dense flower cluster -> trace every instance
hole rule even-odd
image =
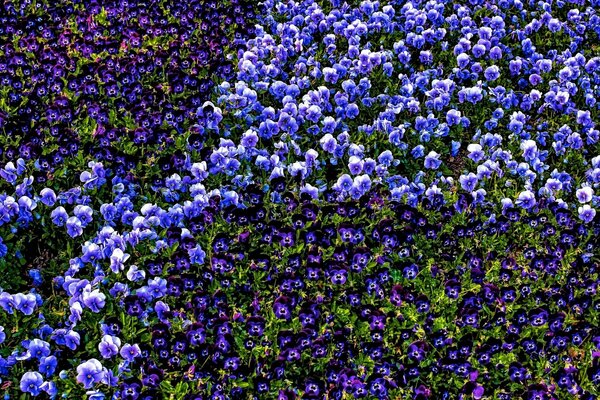
[[[598,118],[600,111],[600,2],[567,1],[473,0],[466,2],[429,1],[268,0],[260,4],[200,0],[178,4],[163,2],[5,2],[0,20],[0,140],[3,160],[0,167],[0,336],[0,376],[5,398],[32,397],[105,399],[377,398],[382,399],[597,399],[600,382],[599,206],[600,164]]]
[[[119,171],[130,171],[141,157],[150,157],[152,149],[168,146],[195,122],[195,111],[209,96],[215,80],[231,77],[233,66],[223,49],[229,46],[236,49],[238,38],[253,33],[254,7],[251,2],[235,0],[230,2],[197,0],[149,7],[144,2],[119,0],[104,2],[4,2],[0,16],[0,81],[3,87],[3,102],[0,108],[0,140],[4,162],[20,158],[37,161],[36,179],[42,183],[67,159],[75,156],[81,148],[99,161],[105,160],[118,164]]]
[[[389,203],[376,193],[360,200],[317,205],[307,197],[299,199],[291,192],[280,193],[285,200],[267,210],[262,204],[263,193],[255,187],[248,187],[243,200],[247,208],[219,207],[219,197],[208,197],[209,205],[198,213],[184,211],[176,229],[164,219],[171,213],[149,204],[144,206],[136,228],[120,234],[106,228],[86,246],[71,275],[62,284],[72,300],[96,313],[106,308],[106,297],[90,280],[77,277],[83,271],[95,269],[94,277],[115,276],[117,282],[106,285],[113,305],[125,311],[124,319],[103,325],[99,350],[109,366],[119,353],[124,382],[119,388],[121,397],[159,398],[160,382],[185,373],[188,381],[202,380],[201,392],[212,396],[270,392],[295,397],[284,390],[290,384],[310,397],[341,397],[344,392],[356,397],[369,394],[382,398],[399,398],[404,395],[435,392],[439,396],[450,395],[457,384],[462,393],[481,398],[494,392],[485,382],[498,381],[498,387],[520,387],[530,395],[542,392],[545,397],[561,389],[575,393],[585,393],[580,384],[586,380],[576,365],[590,360],[584,342],[599,343],[600,333],[591,322],[598,315],[600,304],[595,299],[597,264],[589,265],[596,242],[586,227],[556,204],[547,204],[546,211],[530,216],[510,207],[495,219],[489,206],[475,209],[466,195],[447,207],[425,198],[418,206],[427,212],[395,202]],[[151,333],[139,348],[124,352],[119,337],[127,324]],[[146,268],[140,269],[121,248],[134,241],[133,249],[150,247],[152,256],[143,257]],[[516,246],[510,238],[529,237],[528,243],[545,243],[543,248]],[[212,242],[197,245],[214,226],[226,225],[229,229],[211,234]],[[443,377],[423,386],[419,378],[431,374]],[[166,235],[159,235],[152,226],[166,227]],[[547,386],[526,385],[547,378]],[[82,318],[81,311],[71,315],[71,322]],[[116,277],[126,275],[128,284],[120,283]],[[600,233],[600,226],[593,228],[594,235]],[[190,392],[185,384],[179,390]],[[491,239],[478,241],[485,234]],[[507,397],[508,391],[495,393]]]

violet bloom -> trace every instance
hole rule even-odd
[[[58,207],[52,211],[51,215],[51,219],[54,224],[58,226],[62,226],[66,223],[69,218],[67,213],[64,207],[60,206]]]
[[[51,352],[49,343],[47,342],[36,338],[32,340],[29,344],[27,352],[29,356],[39,359],[49,356]]]
[[[200,265],[204,264],[204,262],[206,254],[199,244],[193,248],[188,250],[188,254],[190,258],[190,262],[193,264],[197,264]]]
[[[531,209],[537,204],[534,193],[528,190],[527,190],[520,193],[515,203],[517,205],[525,209]]]
[[[70,330],[64,335],[65,344],[69,349],[74,350],[79,346],[80,342],[80,334],[72,330]]]
[[[352,187],[352,178],[351,176],[347,174],[343,174],[338,178],[336,186],[336,190],[350,191],[349,190],[353,188]]]
[[[530,313],[530,318],[529,318],[531,325],[536,327],[544,325],[547,322],[548,318],[548,313],[546,310],[542,309],[538,309],[533,311]]]
[[[433,61],[433,56],[431,52],[432,51],[421,51],[419,57],[420,62],[423,64],[431,64]]]
[[[119,353],[124,359],[130,362],[132,362],[135,358],[140,356],[141,352],[141,351],[138,344],[130,345],[132,344],[124,344]]]
[[[494,81],[498,79],[500,75],[500,71],[498,67],[499,66],[494,65],[487,68],[486,69],[484,73],[484,77],[485,77],[487,81]]]
[[[490,49],[490,58],[494,60],[500,60],[502,57],[503,56],[501,48],[497,46],[494,46],[494,47]]]
[[[18,293],[13,296],[14,302],[14,307],[19,311],[26,315],[30,315],[34,313],[33,312],[37,304],[35,295],[30,293],[26,294]]]
[[[579,110],[577,111],[576,122],[579,124],[584,126],[585,127],[593,126],[594,124],[592,120],[590,111],[586,110],[587,111]]]
[[[408,348],[407,353],[408,357],[412,360],[418,362],[422,361],[425,357],[426,353],[425,351],[424,344],[421,342],[416,342],[411,344]]]
[[[478,400],[482,398],[484,394],[485,390],[483,386],[478,384],[476,384],[476,386],[473,390],[472,394],[474,399]]]
[[[330,278],[333,284],[340,285],[344,284],[346,282],[347,278],[347,271],[343,269],[337,269],[332,271],[331,272],[331,276]]]
[[[462,175],[459,177],[459,181],[463,190],[470,192],[474,190],[477,185],[478,181],[477,175],[473,173],[469,173],[468,175]]]
[[[40,193],[40,200],[44,205],[49,206],[53,206],[55,203],[57,198],[55,192],[50,188],[44,188]]]
[[[403,274],[404,278],[411,280],[416,278],[419,272],[419,269],[417,265],[413,263],[407,266],[403,269]]]
[[[597,211],[588,204],[586,204],[578,208],[578,210],[579,218],[586,223],[590,223],[595,217]]]
[[[484,55],[486,51],[486,47],[481,44],[476,44],[478,45],[473,46],[472,52],[473,54],[476,58],[480,58]]]
[[[481,145],[476,143],[472,143],[467,146],[467,151],[469,151],[469,153],[468,157],[477,163],[481,161],[485,158],[485,154]]]
[[[141,270],[135,265],[131,265],[126,275],[128,280],[135,282],[145,279],[146,273],[145,271]]]
[[[291,318],[291,308],[290,299],[281,295],[274,303],[273,308],[276,318],[288,320]]]
[[[251,130],[247,130],[242,136],[241,143],[244,147],[249,148],[253,148],[258,144],[259,138],[255,131]]]
[[[511,381],[516,382],[520,382],[526,379],[527,379],[527,374],[528,376],[527,370],[518,363],[514,362],[509,367],[509,374]]]
[[[69,217],[66,222],[67,232],[72,238],[79,236],[83,233],[82,223],[77,217],[73,216],[74,217]]]
[[[93,358],[81,364],[77,368],[77,382],[83,384],[85,389],[89,389],[93,387],[97,383],[101,382],[105,375],[105,371],[101,363],[96,359]]]
[[[170,314],[170,307],[165,303],[161,301],[157,301],[155,305],[154,310],[161,321],[167,320]]]
[[[380,154],[377,159],[379,163],[387,167],[391,166],[394,159],[392,152],[388,150],[386,150],[381,153]]]
[[[337,147],[337,141],[332,135],[328,133],[321,138],[319,142],[320,142],[321,148],[325,151],[329,153],[333,153]]]
[[[319,189],[307,183],[301,187],[300,192],[301,194],[305,194],[309,196],[309,197],[313,199],[317,199],[319,195]]]
[[[588,186],[585,186],[577,190],[576,195],[577,198],[580,203],[587,203],[591,201],[594,194],[594,192],[592,188]]]
[[[520,147],[523,151],[523,156],[527,161],[531,161],[535,160],[538,156],[538,151],[536,142],[532,140],[526,140],[526,141],[521,142]]]
[[[355,156],[351,156],[349,159],[348,167],[351,174],[354,175],[358,175],[363,171],[364,161],[360,159],[361,158]]]
[[[8,162],[3,169],[0,169],[0,177],[1,177],[7,182],[11,184],[15,182],[17,178],[18,174],[17,175],[17,170],[12,162]]]
[[[112,253],[110,257],[110,268],[115,274],[124,269],[124,263],[130,258],[129,254],[125,253],[119,248],[115,248]]]
[[[141,387],[140,383],[133,381],[135,382],[124,382],[121,386],[120,394],[122,398],[126,398],[137,399],[140,395]]]
[[[562,26],[561,21],[555,18],[550,18],[548,21],[548,30],[553,33],[555,33],[561,30]]]
[[[107,335],[103,335],[102,339],[98,345],[98,349],[103,358],[110,358],[116,356],[119,352],[119,346],[121,346],[121,339],[115,336]]]
[[[446,121],[449,127],[450,126],[457,125],[460,123],[461,119],[462,116],[460,111],[453,109],[452,109],[447,112],[446,117]]]
[[[43,376],[39,372],[35,372],[29,371],[24,374],[21,379],[20,384],[20,389],[22,392],[31,394],[33,396],[38,396],[41,392],[41,387],[44,382]]]
[[[83,254],[81,257],[81,261],[85,263],[91,263],[103,257],[102,252],[100,248],[97,244],[93,243],[92,244],[84,245],[83,248]]]
[[[353,183],[353,189],[356,189],[359,193],[363,194],[369,191],[371,187],[371,180],[369,176],[365,174],[364,174],[354,178]]]
[[[39,372],[46,376],[52,376],[55,371],[58,364],[58,361],[56,357],[52,355],[53,356],[44,357],[40,359],[39,369]]]
[[[424,164],[425,168],[430,169],[434,169],[434,170],[438,169],[442,162],[439,158],[440,158],[440,154],[439,154],[434,151],[430,151],[432,152],[429,152],[425,159]]]
[[[204,343],[206,339],[206,335],[204,330],[203,328],[198,326],[194,326],[194,329],[190,330],[186,335],[189,341],[192,346],[197,346]]]
[[[97,313],[103,308],[105,304],[106,296],[97,289],[93,290],[89,287],[83,292],[83,301],[84,305],[92,310],[92,312]]]
[[[85,226],[89,224],[92,220],[93,211],[90,206],[82,205],[77,205],[74,209],[74,214],[81,222],[83,226]]]
[[[158,298],[162,297],[166,294],[167,290],[167,281],[164,279],[159,277],[155,277],[155,278],[148,281],[148,287],[153,298]]]
[[[359,110],[358,106],[354,103],[350,103],[345,109],[345,114],[347,118],[352,119],[356,118],[359,114]]]
[[[70,307],[70,312],[69,321],[74,324],[81,320],[81,315],[83,311],[83,309],[80,302],[76,300]]]

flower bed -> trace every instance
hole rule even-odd
[[[151,3],[7,2],[0,17],[0,142],[2,146],[0,177],[0,386],[5,398],[224,399],[232,398],[531,399],[597,398],[600,381],[600,309],[597,244],[600,167],[598,119],[600,107],[600,2],[442,1],[266,1],[260,4],[232,0],[228,2]]]

